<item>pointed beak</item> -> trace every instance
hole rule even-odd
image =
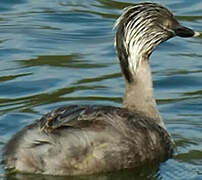
[[[175,33],[176,36],[185,37],[195,37],[200,36],[200,33],[192,30],[192,29],[186,27],[179,24],[177,24],[173,29]]]

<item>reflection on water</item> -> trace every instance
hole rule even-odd
[[[0,0],[0,7],[0,100],[0,151],[9,138],[20,129],[49,111],[64,104],[96,104],[102,104],[120,106],[124,88],[124,83],[113,46],[114,34],[113,27],[115,20],[121,13],[121,9],[132,4],[134,0],[59,0],[55,1],[43,0],[39,1],[23,0]],[[161,45],[151,56],[151,61],[155,91],[159,109],[165,121],[169,131],[175,139],[176,145],[176,152],[174,158],[162,163],[160,167],[144,167],[136,173],[132,170],[100,175],[67,178],[71,179],[183,179],[202,179],[202,116],[201,112],[202,106],[202,36],[198,38],[187,39],[175,38]],[[158,1],[172,10],[183,24],[202,32],[202,0],[188,1],[184,0],[180,1],[172,0],[168,2]],[[66,177],[34,176],[28,175],[6,176],[0,165],[0,179],[66,179]]]
[[[141,179],[148,180],[153,180],[159,178],[160,178],[160,174],[158,172],[158,166],[156,165],[149,165],[145,167],[144,167],[134,170],[131,169],[122,171],[94,175],[83,176],[61,177],[50,176],[32,175],[27,175],[29,174],[23,175],[24,174],[8,175],[6,178],[6,180],[37,180],[68,180],[110,180],[114,179],[115,180],[131,180],[135,178],[137,180],[143,180]]]

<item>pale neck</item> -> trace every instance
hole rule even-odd
[[[155,101],[153,93],[153,88],[151,72],[149,63],[148,59],[143,59],[136,70],[135,73],[131,73],[134,75],[132,75],[133,81],[129,82],[126,81],[126,86],[125,95],[123,101],[123,107],[133,111],[134,110],[144,114],[146,116],[151,118],[158,124],[165,128],[164,123],[157,109],[156,101]]]

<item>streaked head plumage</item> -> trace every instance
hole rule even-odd
[[[118,54],[122,69],[127,79],[129,79],[130,73],[135,73],[139,65],[143,59],[148,59],[149,56],[156,47],[160,43],[176,35],[184,37],[190,37],[194,35],[194,31],[190,29],[180,25],[171,12],[166,8],[158,4],[146,2],[147,3],[139,3],[129,7],[125,8],[123,13],[117,20],[115,26],[117,29],[115,44],[117,49]],[[123,65],[129,68],[128,69],[124,69]]]

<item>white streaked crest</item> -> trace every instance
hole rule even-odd
[[[124,12],[117,20],[114,27],[120,28],[120,34],[117,30],[117,34],[116,38],[123,38],[120,40],[115,39],[115,44],[117,49],[125,51],[124,53],[127,54],[128,66],[130,73],[135,74],[139,65],[140,65],[145,56],[149,56],[158,44],[164,41],[170,37],[174,32],[164,26],[163,23],[164,23],[163,18],[169,21],[173,16],[170,11],[163,7],[159,5],[152,3],[143,3],[141,4],[136,4],[124,9]],[[119,42],[119,44],[116,43]],[[119,58],[121,61],[120,57]]]

